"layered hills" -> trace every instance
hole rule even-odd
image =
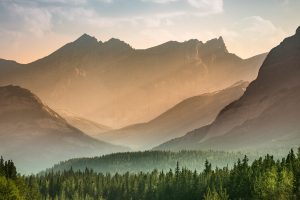
[[[1,155],[13,160],[21,167],[20,171],[30,173],[49,167],[57,162],[75,157],[91,156],[95,156],[113,152],[125,151],[129,149],[123,147],[114,145],[94,139],[72,126],[58,114],[47,106],[35,95],[30,91],[17,86],[8,85],[0,88],[0,139],[1,143],[0,148]]]
[[[292,147],[297,147],[300,143],[300,108],[299,104],[300,100],[300,95],[299,91],[300,87],[300,26],[294,35],[286,39],[279,45],[270,51],[260,70],[257,79],[251,83],[241,98],[224,108],[212,124],[190,132],[184,136],[170,141],[161,145],[154,149],[170,149],[174,150],[185,149],[211,149],[234,150],[245,150],[250,151],[254,150],[269,151],[278,151],[290,149]]]
[[[249,82],[238,82],[227,89],[211,93],[208,93],[186,99],[147,123],[137,124],[133,125],[117,130],[110,131],[103,134],[99,134],[98,138],[118,144],[122,144],[138,150],[149,149],[163,142],[176,137],[182,136],[187,132],[211,123],[222,109],[229,104],[242,96]]]
[[[204,43],[196,39],[183,42],[172,41],[147,49],[134,49],[126,43],[118,39],[111,39],[103,43],[90,35],[85,34],[73,42],[67,44],[48,56],[28,64],[21,65],[12,61],[0,60],[0,85],[16,84],[31,90],[53,109],[60,109],[69,110],[83,117],[114,128],[118,128],[129,125],[148,121],[171,108],[178,103],[190,97],[219,90],[226,88],[240,80],[251,81],[256,78],[258,70],[266,54],[259,55],[248,59],[242,59],[228,51],[222,37],[210,40]]]

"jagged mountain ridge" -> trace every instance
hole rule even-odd
[[[265,56],[264,54],[253,58],[244,60],[233,54],[229,53],[222,38],[214,39],[204,43],[197,40],[190,40],[182,43],[172,41],[152,48],[141,50],[131,48],[128,44],[117,39],[102,42],[91,36],[85,34],[78,39],[66,45],[44,58],[4,73],[0,72],[0,85],[15,84],[30,89],[52,108],[70,110],[92,120],[109,126],[113,128],[125,126],[131,124],[148,121],[159,115],[184,99],[204,93],[216,91],[230,86],[240,80],[251,81],[256,77],[258,69]]]
[[[299,126],[300,109],[299,105],[300,95],[299,91],[300,87],[300,26],[295,35],[285,39],[282,43],[270,51],[259,72],[258,78],[250,84],[243,96],[237,101],[226,107],[212,124],[193,131],[182,137],[170,141],[154,149],[205,149],[240,150],[249,150],[275,151],[283,149],[286,150],[299,145],[300,141],[300,124]]]
[[[0,88],[0,139],[1,143],[0,148],[1,155],[13,160],[21,166],[21,171],[27,173],[36,172],[50,166],[54,163],[75,157],[92,156],[102,155],[108,153],[122,151],[126,151],[129,149],[123,147],[114,145],[91,138],[69,124],[58,114],[41,102],[39,98],[28,90],[17,86],[8,85]]]

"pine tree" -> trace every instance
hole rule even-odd
[[[4,169],[6,178],[13,179],[15,180],[17,177],[17,173],[16,168],[13,162],[14,161],[9,160],[7,161],[5,161],[4,165]]]
[[[180,172],[179,162],[177,160],[175,172],[176,181],[178,181]]]
[[[5,171],[4,160],[2,156],[1,155],[0,162],[0,176],[5,176]]]
[[[205,161],[205,166],[204,173],[207,174],[211,173],[212,169],[212,167],[211,162],[210,164],[208,160]]]

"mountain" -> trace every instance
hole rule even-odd
[[[222,109],[223,108],[235,100],[241,97],[249,83],[247,82],[238,82],[232,86],[223,90],[217,92],[205,94],[189,98],[181,102],[149,122],[140,124],[132,125],[118,130],[114,130],[103,134],[99,134],[98,138],[118,144],[129,146],[134,149],[149,149],[163,142],[182,135],[187,132],[211,123]]]
[[[14,160],[21,167],[21,171],[29,173],[34,172],[49,167],[55,163],[67,159],[80,156],[95,156],[113,152],[129,150],[123,147],[112,145],[92,138],[70,125],[59,115],[47,106],[43,104],[39,98],[28,90],[17,86],[8,85],[0,88],[0,139],[1,143],[0,148],[1,155]]]
[[[58,113],[71,125],[75,127],[83,132],[88,135],[95,138],[99,137],[99,135],[100,135],[107,132],[112,130],[112,128],[106,126],[82,117],[76,114],[62,110],[59,110]]]
[[[14,61],[10,60],[0,59],[0,72],[1,70],[0,78],[2,78],[2,76],[10,73],[15,70],[19,70],[19,67],[23,66],[22,65]]]
[[[180,138],[175,139],[159,146],[154,149],[170,149],[174,150],[183,149],[210,149],[235,150],[244,150],[251,151],[255,150],[268,151],[285,151],[300,144],[300,108],[299,104],[300,100],[300,95],[299,91],[300,87],[300,26],[294,35],[286,39],[279,45],[270,51],[260,70],[257,79],[251,83],[241,98],[224,108],[213,123],[207,126],[195,130]]]
[[[128,44],[118,39],[111,39],[105,42],[98,41],[95,37],[85,34],[73,42],[67,44],[46,57],[28,64],[13,68],[8,65],[3,67],[11,70],[4,70],[0,67],[0,85],[16,84],[31,90],[36,94],[53,109],[60,109],[69,110],[93,121],[101,123],[113,128],[118,128],[133,124],[145,122],[150,120],[187,98],[227,88],[239,80],[252,81],[257,75],[258,70],[266,54],[243,60],[228,51],[222,37],[210,40],[204,43],[195,39],[183,42],[172,41],[147,49],[134,49]]]

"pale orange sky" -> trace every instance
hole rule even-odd
[[[183,41],[194,38],[205,41],[222,35],[229,51],[245,58],[268,51],[279,43],[284,38],[292,34],[299,25],[299,17],[300,1],[294,0],[271,0],[267,1],[255,0],[248,1],[226,0],[213,0],[209,1],[203,0],[99,0],[95,1],[83,0],[51,0],[47,1],[41,0],[34,0],[22,1],[13,0],[9,1],[0,1],[0,58],[15,60],[21,63],[27,63],[43,57],[49,54],[65,44],[74,40],[84,33],[94,36],[99,40],[104,41],[112,37],[120,38],[135,48],[148,48],[170,40]]]

